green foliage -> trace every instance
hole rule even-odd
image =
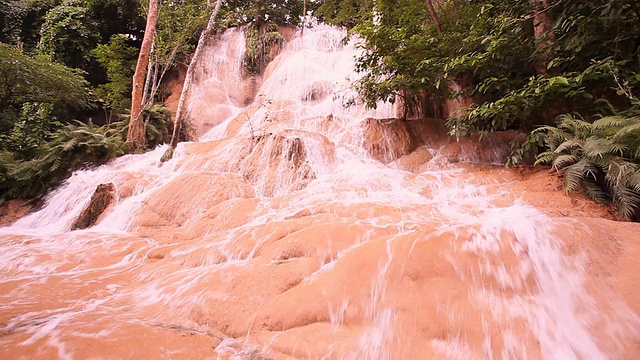
[[[6,132],[0,135],[0,151],[5,150],[12,152],[20,159],[29,159],[35,157],[38,146],[49,139],[51,133],[63,126],[52,113],[52,106],[49,104],[38,104],[30,103],[24,105],[21,112],[12,119],[13,126]]]
[[[146,130],[147,148],[152,149],[161,144],[169,143],[173,132],[173,122],[171,118],[171,113],[167,108],[156,105],[151,108],[145,116],[147,116],[147,120],[145,130]]]
[[[0,24],[2,24],[0,41],[5,42],[11,42],[15,43],[20,41],[20,36],[22,23],[22,19],[26,11],[26,5],[24,2],[20,1],[0,0]]]
[[[207,8],[205,1],[199,0],[186,0],[181,2],[161,2],[160,7],[157,33],[155,39],[155,44],[154,55],[161,65],[168,66],[173,66],[173,61],[177,58],[186,58],[192,53],[202,30],[206,27],[210,14],[211,10]]]
[[[94,48],[99,39],[99,33],[97,28],[97,24],[92,17],[89,9],[84,6],[83,1],[79,0],[64,0],[61,4],[48,11],[45,17],[40,31],[41,35],[39,46],[40,51],[48,56],[53,60],[73,68],[79,68],[86,69],[91,61],[90,51]]]
[[[375,107],[377,100],[382,100],[394,102],[398,96],[410,97],[422,91],[426,91],[437,96],[443,96],[435,85],[438,75],[438,68],[442,66],[442,59],[446,52],[434,29],[426,21],[428,13],[424,4],[411,0],[401,0],[392,4],[391,1],[375,1],[372,9],[361,15],[363,20],[353,29],[367,40],[361,44],[365,53],[356,61],[356,69],[365,74],[357,87],[368,106]],[[373,8],[378,13],[374,17]]]
[[[246,28],[246,49],[243,64],[246,70],[252,74],[258,74],[262,72],[268,63],[272,60],[269,55],[271,46],[276,45],[280,45],[283,43],[284,39],[278,31],[277,25],[271,24],[264,26],[264,30],[260,30],[256,25],[252,23]]]
[[[90,10],[92,19],[96,24],[100,38],[100,43],[105,43],[109,41],[114,34],[130,34],[140,39],[145,25],[145,20],[143,14],[147,13],[141,8],[142,2],[139,0],[82,0],[83,6]]]
[[[365,74],[358,86],[361,94],[368,105],[374,107],[377,100],[395,101],[396,97],[404,97],[406,102],[410,103],[419,99],[422,93],[439,102],[458,96],[449,89],[450,82],[454,80],[464,85],[463,90],[467,96],[472,95],[474,84],[483,84],[483,94],[487,95],[509,92],[519,86],[535,73],[527,64],[532,45],[527,30],[522,23],[509,16],[509,10],[493,6],[457,1],[443,2],[439,8],[439,17],[444,29],[443,35],[439,34],[423,1],[411,0],[392,1],[374,0],[375,17],[372,11],[353,29],[366,40],[361,47],[366,51],[357,61],[357,70]]]
[[[393,101],[399,96],[409,103],[428,98],[440,103],[461,96],[473,99],[475,103],[464,117],[449,119],[453,134],[462,135],[475,131],[491,131],[515,128],[530,129],[533,125],[546,123],[562,112],[577,112],[589,116],[618,112],[630,107],[628,96],[620,92],[619,83],[631,94],[638,96],[640,90],[636,76],[640,69],[638,58],[640,45],[640,3],[629,0],[552,2],[552,8],[547,12],[555,19],[554,36],[549,46],[537,48],[533,29],[534,13],[528,2],[487,0],[479,1],[450,0],[436,3],[436,10],[443,28],[443,34],[439,35],[424,0],[372,0],[369,5],[365,0],[331,0],[323,3],[319,12],[334,21],[342,11],[348,17],[335,21],[350,26],[349,18],[359,19],[352,30],[365,39],[361,45],[365,53],[357,59],[357,69],[364,74],[358,88],[365,102],[373,108],[378,100]],[[537,72],[536,68],[541,61],[549,64],[546,72]]]
[[[138,53],[138,49],[131,45],[131,40],[122,34],[116,34],[111,37],[109,43],[98,45],[92,52],[92,54],[106,71],[108,82],[97,87],[95,91],[101,102],[114,113],[121,114],[131,108],[131,95],[132,79],[135,69]]]
[[[40,42],[41,29],[49,12],[53,9],[63,4],[64,0],[0,0],[0,41],[21,46],[27,51],[33,51]],[[73,5],[87,9],[92,22],[96,27],[97,40],[101,43],[106,43],[113,34],[121,33],[139,35],[144,27],[144,20],[139,11],[140,2],[136,0],[81,0]],[[67,49],[71,52],[75,52],[75,49]],[[69,19],[59,18],[64,22]]]
[[[173,122],[171,118],[171,112],[166,108],[158,105],[154,105],[149,109],[145,109],[141,115],[145,122],[146,149],[152,149],[161,144],[169,143],[173,132]],[[114,124],[114,128],[118,131],[123,139],[126,137],[129,121],[128,119]],[[182,129],[180,136],[181,139],[186,139],[188,129]]]
[[[621,214],[627,217],[637,217],[640,213],[640,117],[611,116],[602,118],[592,123],[567,115],[560,117],[557,126],[545,126],[535,130],[532,134],[530,141],[542,143],[547,150],[538,155],[536,164],[550,164],[563,175],[565,192],[570,193],[581,189],[598,203],[611,201],[618,207]]]
[[[303,12],[303,0],[256,0],[252,1],[240,0],[227,0],[221,12],[221,16],[225,27],[230,27],[239,26],[249,23],[254,23],[260,26],[267,23],[272,23],[282,25],[298,25],[300,22],[300,18]],[[308,7],[310,10],[313,3],[309,1]]]
[[[370,10],[373,4],[373,0],[325,0],[320,3],[317,9],[314,13],[318,18],[327,23],[335,25],[344,26],[348,28],[352,28],[359,24],[370,12]]]
[[[14,149],[21,147],[32,148],[35,142],[44,140],[43,136],[34,137],[26,134],[45,133],[55,128],[58,116],[64,115],[66,111],[88,108],[90,104],[86,90],[87,84],[79,73],[62,65],[50,61],[40,56],[32,57],[25,54],[16,47],[0,43],[0,150],[10,148]],[[19,139],[24,139],[25,144],[19,144]]]
[[[45,103],[80,108],[85,107],[89,105],[86,89],[87,84],[77,72],[62,65],[47,60],[41,57],[32,57],[25,54],[16,47],[0,43],[0,111],[4,112],[9,109],[18,109],[25,103]]]
[[[116,130],[105,127],[96,127],[77,122],[63,127],[52,134],[49,141],[40,145],[37,149],[36,156],[29,160],[21,160],[15,157],[14,153],[6,151],[0,151],[0,195],[0,200],[6,200],[14,198],[33,198],[43,195],[47,190],[60,184],[69,176],[71,171],[84,167],[101,164],[122,154],[123,143],[122,138]]]
[[[39,41],[40,28],[43,22],[43,18],[47,11],[57,5],[61,1],[57,0],[0,0],[0,41],[6,43],[14,44],[28,51],[35,49]]]

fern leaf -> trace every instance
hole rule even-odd
[[[629,118],[622,116],[607,116],[609,117],[604,117],[594,122],[593,125],[594,128],[600,130],[607,128],[616,127],[623,127],[629,123]]]
[[[595,182],[585,178],[581,184],[582,187],[587,195],[592,199],[598,203],[606,203],[611,200],[606,190],[603,189],[595,183]]]
[[[606,139],[594,137],[590,137],[584,142],[584,146],[583,148],[586,156],[591,158],[595,157],[599,157],[601,158],[605,155],[612,151],[611,142]]]
[[[564,177],[564,190],[566,194],[572,193],[579,189],[581,184],[583,181],[585,176],[582,167],[575,164],[564,169],[563,175]]]
[[[564,154],[557,157],[553,162],[553,167],[558,170],[564,169],[568,166],[575,164],[579,159],[577,156],[568,154]]]
[[[633,121],[633,123],[618,130],[614,136],[614,139],[618,140],[624,138],[628,136],[632,136],[636,138],[640,136],[640,121]]]
[[[634,173],[628,177],[627,184],[628,186],[636,191],[640,192],[640,170],[639,170]]]
[[[583,147],[584,143],[583,141],[576,139],[568,139],[559,145],[554,151],[554,152],[559,153],[565,152],[565,151],[577,148],[579,149]]]
[[[640,193],[632,189],[619,185],[611,188],[614,202],[617,206],[621,214],[629,219],[640,207]]]
[[[572,165],[565,167],[563,173],[565,184],[564,189],[566,194],[577,191],[581,187],[581,183],[589,176],[595,179],[599,171],[596,165],[591,162],[586,158],[582,158],[576,163]]]
[[[543,164],[551,164],[556,159],[558,155],[553,151],[546,151],[536,156],[536,160],[534,164],[536,165]]]
[[[626,152],[630,150],[630,146],[626,144],[622,143],[614,142],[609,143],[611,153],[618,155],[622,157]]]

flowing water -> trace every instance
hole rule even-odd
[[[231,29],[207,47],[188,109],[202,141],[179,145],[171,162],[159,163],[165,146],[143,155],[128,155],[94,170],[77,171],[63,186],[49,195],[43,208],[0,230],[0,358],[5,359],[144,359],[640,359],[640,332],[637,258],[640,227],[607,220],[556,216],[545,207],[544,193],[529,188],[517,172],[481,165],[449,164],[443,150],[451,140],[435,133],[430,123],[367,120],[394,116],[394,106],[382,103],[373,111],[353,102],[355,44],[342,42],[346,32],[320,25],[291,36],[261,76],[246,77],[240,66],[245,42],[242,30]],[[69,230],[99,184],[114,183],[117,200],[89,230]],[[496,160],[502,152],[498,145],[491,145],[487,157],[477,148],[459,150],[462,160]]]

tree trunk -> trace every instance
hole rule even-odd
[[[556,40],[556,34],[552,31],[553,25],[553,17],[550,10],[549,0],[529,0],[531,6],[534,12],[533,20],[535,47],[538,53],[538,57],[534,66],[537,72],[538,73],[546,76],[550,76],[547,68],[551,55],[551,47]]]
[[[149,59],[146,73],[146,77],[143,94],[142,100],[143,108],[147,106],[149,102],[149,96],[150,90],[152,83],[153,70],[157,61],[157,55],[155,51],[155,40],[152,46],[150,54],[150,59]]]
[[[304,0],[303,5],[303,10],[302,27],[301,34],[303,37],[304,33],[305,23],[307,10],[306,9],[306,0]]]
[[[438,33],[438,35],[442,36],[443,35],[443,31],[442,29],[440,20],[437,14],[433,5],[432,0],[426,0],[427,5],[429,9],[430,14],[435,25]]]
[[[186,98],[188,97],[196,65],[198,62],[206,38],[213,32],[215,24],[215,20],[220,9],[222,0],[217,0],[215,7],[213,10],[205,30],[201,33],[195,52],[190,62],[186,75],[176,113],[171,143],[171,147],[175,147],[179,141],[180,133],[184,123],[186,114],[185,107]]]
[[[154,41],[158,16],[158,0],[149,0],[149,6],[146,27],[133,79],[132,94],[132,104],[129,127],[127,135],[127,140],[131,145],[131,150],[134,151],[145,146],[146,142],[144,125],[140,116],[143,109],[143,94],[146,76],[146,72],[149,60],[152,45]]]

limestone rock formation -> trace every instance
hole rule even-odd
[[[115,199],[115,187],[113,183],[107,183],[98,185],[88,204],[74,223],[70,230],[85,229],[94,225],[100,216]]]
[[[502,164],[513,149],[512,144],[522,144],[526,139],[526,135],[516,131],[505,131],[490,133],[481,139],[478,133],[468,138],[456,138],[450,135],[444,120],[427,118],[404,121],[397,119],[379,119],[367,118],[362,124],[362,134],[359,143],[371,156],[385,164],[394,162],[399,168],[413,172],[421,172],[420,166],[431,160],[433,156],[430,150],[437,150],[443,159],[451,163],[464,162],[470,162]],[[353,144],[353,139],[347,139]]]
[[[374,158],[386,164],[403,156],[409,153],[413,148],[410,134],[407,128],[406,123],[398,119],[378,119],[368,118],[363,121],[362,126],[363,136],[362,140],[364,149]]]
[[[419,173],[423,171],[422,166],[433,158],[433,155],[429,149],[426,146],[422,146],[417,149],[411,153],[404,156],[394,162],[394,163],[398,168],[415,173]]]
[[[180,175],[172,181],[158,190],[146,201],[137,217],[137,224],[145,227],[164,226],[181,226],[189,220],[219,203],[230,199],[255,196],[252,187],[236,174],[207,172]]]
[[[288,130],[275,134],[268,134],[257,139],[257,143],[241,166],[240,172],[247,181],[255,185],[258,192],[265,196],[282,195],[306,187],[310,181],[316,178],[312,157],[312,153],[316,152],[322,160],[322,164],[330,163],[335,160],[335,150],[333,144],[324,136],[301,131]]]
[[[513,142],[520,143],[524,142],[526,137],[523,133],[514,131],[505,131],[488,134],[483,140],[476,134],[469,138],[451,142],[440,149],[440,154],[446,158],[449,162],[475,162],[503,164],[506,158],[512,150],[511,145]]]
[[[0,206],[0,226],[8,225],[20,218],[24,216],[33,210],[33,206],[29,204],[26,200],[9,200]]]

